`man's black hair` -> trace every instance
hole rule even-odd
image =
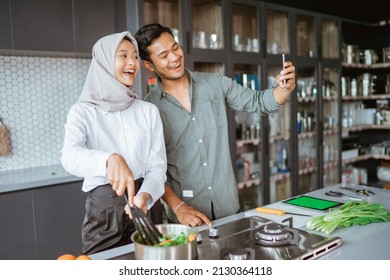
[[[137,41],[139,50],[139,54],[142,60],[147,60],[145,61],[151,62],[149,52],[147,51],[147,47],[151,45],[154,41],[155,40],[161,36],[161,34],[166,32],[168,33],[173,37],[174,37],[170,28],[157,23],[153,23],[151,24],[147,24],[142,27],[135,33],[134,37]]]

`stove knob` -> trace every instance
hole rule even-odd
[[[198,234],[196,238],[197,243],[201,243],[202,241],[202,235],[200,234]]]
[[[209,237],[212,238],[218,238],[219,234],[218,233],[218,229],[214,228],[210,228],[209,231]]]

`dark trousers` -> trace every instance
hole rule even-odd
[[[91,254],[117,247],[131,243],[131,236],[135,229],[134,225],[124,210],[126,202],[123,196],[117,196],[115,192],[110,184],[106,184],[98,187],[88,193],[86,204],[86,212],[82,228],[82,234],[83,248],[81,254]],[[149,216],[155,224],[162,224],[163,209],[159,199],[148,212]],[[135,191],[138,192],[144,179],[140,179],[135,181]]]

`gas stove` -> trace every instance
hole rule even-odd
[[[291,217],[284,220],[280,223],[258,216],[252,216],[243,218],[211,228],[206,229],[198,232],[197,253],[196,259],[201,260],[293,260],[298,259],[302,260],[315,259],[326,254],[342,245],[342,239],[338,237],[327,237],[300,229],[293,228],[293,218]],[[122,260],[135,260],[134,251],[122,255],[116,256],[109,259]]]
[[[293,228],[293,218],[291,217],[284,220],[280,223],[276,223],[271,220],[256,216],[252,216],[221,225],[217,227],[200,231],[198,235],[198,241],[197,248],[198,254],[197,259],[224,260],[256,260],[260,259],[265,260],[315,259],[341,246],[343,241],[338,237],[327,237],[300,229]]]

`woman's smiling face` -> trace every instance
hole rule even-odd
[[[116,52],[115,59],[115,72],[117,80],[123,84],[128,87],[133,87],[135,83],[135,79],[139,69],[140,64],[139,59],[138,53],[136,49],[132,43],[128,39],[123,39],[121,43],[120,43]]]

